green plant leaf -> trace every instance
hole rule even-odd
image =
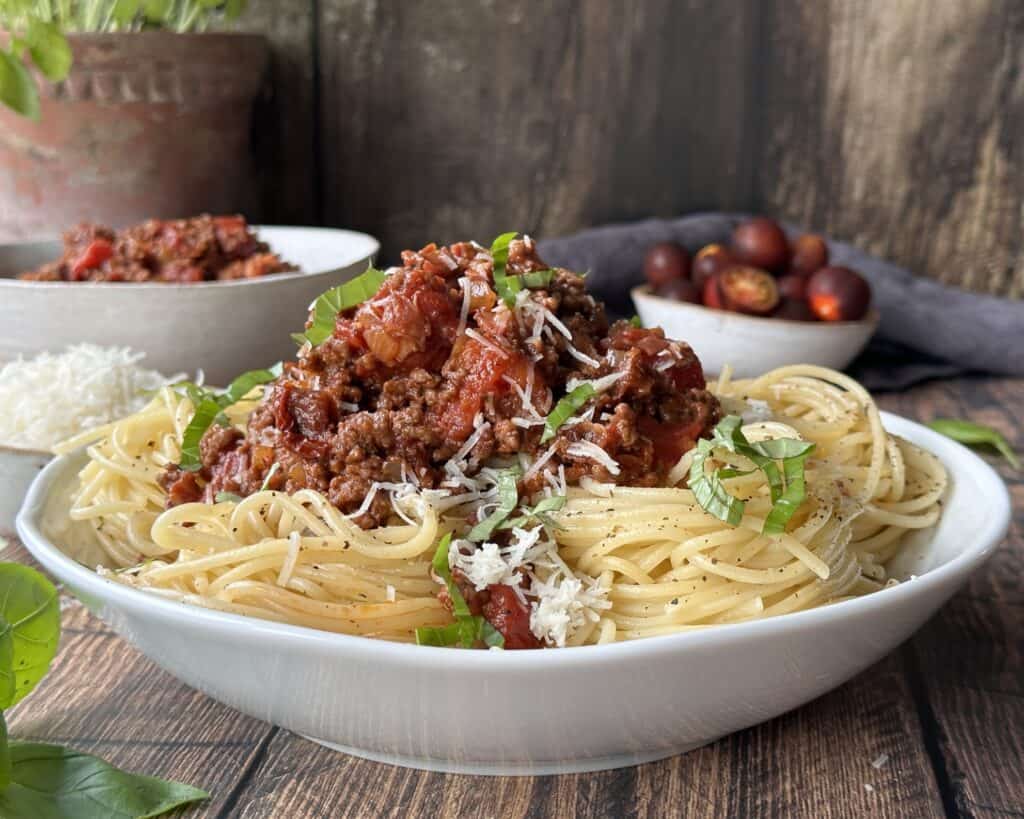
[[[713,437],[699,442],[691,467],[688,483],[699,505],[706,511],[733,526],[739,525],[746,504],[729,493],[722,480],[750,473],[730,467],[723,467],[708,473],[704,464],[717,447],[745,456],[764,474],[769,485],[772,506],[761,531],[768,535],[781,533],[806,497],[804,470],[806,460],[815,449],[815,443],[795,439],[773,439],[760,442],[748,442],[742,431],[742,418],[732,415],[722,419],[713,431]]]
[[[6,722],[2,711],[0,711],[0,793],[4,790],[10,782],[11,770],[11,763]]]
[[[459,646],[471,648],[481,641],[490,646],[504,647],[504,637],[481,616],[471,614],[468,605],[451,576],[449,565],[449,552],[451,541],[451,533],[446,533],[441,539],[432,561],[432,569],[445,583],[452,605],[452,612],[455,622],[444,627],[418,627],[415,632],[417,644],[444,647]]]
[[[498,475],[499,507],[486,518],[475,525],[468,534],[468,539],[478,543],[487,540],[492,534],[509,516],[515,509],[518,504],[518,490],[517,486],[520,473],[517,469],[508,469]]]
[[[18,702],[33,689],[46,672],[57,650],[60,633],[60,613],[56,588],[41,574],[30,567],[14,563],[1,563],[0,568],[0,709],[5,709]]]
[[[0,794],[0,816],[39,819],[141,819],[159,816],[177,808],[207,798],[205,791],[181,783],[124,772],[93,756],[52,745],[14,741],[10,742],[11,782]]]
[[[313,319],[310,327],[302,333],[293,334],[292,338],[300,345],[308,342],[314,347],[324,342],[333,334],[338,313],[359,305],[375,296],[388,276],[383,272],[370,266],[363,274],[324,293],[316,299],[313,305]]]
[[[991,427],[964,420],[941,418],[928,423],[929,427],[953,440],[966,445],[986,445],[994,447],[1015,469],[1021,469],[1021,463],[1019,458],[1003,435]]]
[[[29,52],[34,63],[46,78],[52,82],[57,82],[66,78],[71,67],[73,58],[70,46],[64,35],[57,26],[50,22],[34,19],[30,19],[27,29],[27,38],[29,45]]]
[[[490,250],[493,263],[493,278],[497,295],[504,300],[507,305],[514,306],[516,299],[516,293],[523,289],[523,284],[519,277],[506,275],[506,269],[509,253],[510,242],[519,234],[513,231],[502,234],[493,241]]]
[[[0,102],[21,115],[38,121],[40,112],[38,91],[34,81],[26,67],[20,59],[8,52],[0,50]]]
[[[554,275],[554,270],[550,269],[542,269],[544,270],[533,271],[525,273],[518,277],[520,281],[526,288],[533,289],[543,289],[548,287]]]
[[[231,423],[224,413],[226,408],[238,402],[257,386],[268,383],[281,375],[282,366],[280,362],[269,368],[247,371],[233,380],[223,392],[218,393],[190,382],[179,382],[172,387],[177,390],[183,390],[194,406],[193,416],[183,433],[179,468],[186,471],[198,471],[202,466],[199,444],[208,428],[215,423],[226,427]]]
[[[555,407],[545,420],[545,429],[540,440],[542,444],[553,438],[557,430],[589,400],[597,393],[591,383],[585,383],[579,385],[557,403]]]
[[[246,0],[228,0],[225,4],[224,13],[227,20],[236,20],[245,10],[247,6]]]
[[[153,23],[161,23],[166,20],[171,9],[172,4],[172,0],[142,0],[142,10],[148,22]]]
[[[112,12],[112,18],[119,26],[128,26],[133,22],[140,9],[140,0],[115,0]]]

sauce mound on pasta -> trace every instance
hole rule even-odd
[[[404,252],[401,268],[369,271],[314,301],[296,361],[241,375],[222,392],[193,385],[166,386],[141,412],[64,443],[64,452],[87,444],[88,462],[80,473],[62,542],[113,580],[165,597],[218,610],[354,635],[440,646],[517,649],[602,644],[784,614],[875,591],[895,581],[887,566],[910,532],[935,524],[947,476],[937,458],[886,432],[870,394],[841,372],[796,365],[737,382],[726,373],[707,385],[700,363],[686,344],[628,322],[610,323],[579,275],[544,265],[530,240],[503,235],[488,250],[471,242]]]
[[[263,487],[293,493],[306,487],[323,493],[343,512],[361,511],[356,520],[366,528],[382,525],[394,513],[386,494],[376,495],[364,511],[361,507],[375,482],[415,481],[422,488],[475,489],[473,478],[492,456],[545,457],[546,468],[522,479],[520,491],[530,495],[545,486],[545,476],[565,469],[564,480],[575,485],[583,475],[623,485],[661,486],[670,468],[719,418],[718,402],[706,389],[701,364],[687,344],[665,339],[661,329],[639,329],[624,321],[609,326],[603,306],[586,293],[583,277],[566,270],[552,270],[538,258],[532,240],[512,241],[505,273],[509,277],[545,271],[536,288],[523,287],[511,305],[497,295],[490,253],[470,242],[403,253],[403,267],[393,270],[373,298],[338,315],[333,335],[315,348],[307,347],[271,386],[264,402],[251,417],[245,434],[234,428],[212,427],[201,444],[203,470],[199,474],[172,469],[163,479],[172,503],[201,499],[203,478],[207,501],[223,490],[246,496]],[[544,444],[545,419],[572,384],[596,381],[603,389]]]

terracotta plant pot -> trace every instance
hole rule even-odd
[[[75,57],[71,75],[63,82],[52,86],[40,78],[41,116],[37,123],[0,106],[0,240],[55,236],[74,223],[87,220],[119,227],[151,217],[174,217],[206,212],[244,211],[251,200],[252,161],[250,139],[253,103],[263,83],[268,54],[266,40],[260,35],[147,32],[111,34],[79,34],[68,37]]]

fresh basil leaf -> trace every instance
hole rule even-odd
[[[192,417],[183,434],[181,448],[181,454],[178,466],[181,470],[193,472],[199,471],[202,466],[200,447],[200,441],[207,430],[222,412],[222,408],[215,400],[207,398],[202,400],[195,409]]]
[[[124,772],[93,756],[49,744],[12,741],[10,745],[11,782],[0,794],[0,816],[40,819],[144,819],[161,815],[180,807],[208,798],[209,793],[181,783]]]
[[[765,476],[769,486],[772,507],[762,528],[764,534],[778,534],[784,531],[786,525],[806,498],[805,461],[815,449],[814,443],[795,439],[775,439],[759,442],[748,442],[742,431],[742,419],[738,416],[727,416],[714,428],[712,438],[700,441],[691,467],[689,485],[698,503],[705,511],[735,527],[741,522],[745,503],[731,495],[720,481],[733,477],[750,474],[750,470],[723,467],[708,473],[704,464],[717,446],[748,458]]]
[[[550,517],[548,513],[561,510],[567,501],[566,495],[554,495],[543,499],[532,508],[528,507],[524,508],[522,515],[507,520],[501,524],[500,529],[521,528],[532,520],[538,520],[547,528],[562,528]]]
[[[522,285],[530,289],[544,289],[549,286],[554,275],[554,270],[550,269],[534,271],[525,273],[518,277]]]
[[[279,362],[270,368],[248,371],[239,376],[220,394],[189,382],[180,382],[173,387],[183,389],[194,406],[193,416],[183,433],[179,468],[186,471],[198,471],[202,467],[199,443],[211,425],[230,426],[230,421],[223,410],[236,403],[257,386],[271,382],[281,375],[283,364]]]
[[[486,518],[475,525],[467,536],[469,540],[479,543],[487,540],[492,534],[511,514],[518,504],[518,487],[519,471],[511,469],[499,473],[498,480],[499,507]]]
[[[236,493],[222,491],[217,493],[215,497],[215,502],[219,503],[228,502],[239,503],[244,499]]]
[[[545,429],[540,440],[542,444],[553,438],[557,430],[589,400],[597,393],[594,388],[589,382],[579,385],[557,403],[555,407],[545,420]]]
[[[283,364],[279,362],[270,368],[247,371],[233,380],[218,399],[222,407],[226,407],[238,402],[256,387],[271,382],[281,375],[283,368]]]
[[[0,793],[4,790],[10,782],[11,772],[11,762],[6,721],[2,711],[0,711]]]
[[[443,627],[427,627],[417,628],[415,632],[417,644],[446,647],[460,645],[465,648],[471,648],[482,641],[489,645],[504,646],[504,638],[483,617],[472,615],[465,600],[451,576],[449,564],[449,553],[451,541],[451,533],[446,533],[441,539],[432,561],[432,568],[437,575],[444,580],[452,605],[452,613],[456,622]]]
[[[636,313],[629,320],[629,322],[633,327],[638,328],[643,328],[642,320],[640,318]]]
[[[338,314],[343,311],[359,305],[373,297],[377,293],[387,277],[385,273],[370,266],[366,271],[353,279],[327,291],[315,300],[312,307],[313,317],[310,327],[302,333],[293,334],[293,339],[301,345],[307,342],[315,347],[324,342],[333,334]]]
[[[450,647],[462,644],[463,630],[459,621],[442,627],[420,627],[415,630],[416,644],[421,645],[444,647]]]
[[[988,445],[993,447],[1016,469],[1021,469],[1021,463],[1019,458],[1003,435],[998,431],[990,427],[972,422],[955,419],[941,418],[928,423],[929,427],[951,439],[965,445]]]
[[[0,102],[16,112],[33,120],[39,120],[40,110],[38,91],[31,75],[19,57],[9,52],[0,50]]]
[[[5,709],[18,702],[33,689],[46,672],[57,650],[60,633],[60,613],[56,588],[41,574],[30,567],[14,563],[1,563],[0,568],[0,709]]]
[[[57,82],[66,78],[72,65],[72,53],[67,40],[57,26],[50,22],[30,17],[26,33],[29,46],[29,52],[34,63],[46,78],[52,82]]]
[[[708,473],[704,465],[715,449],[710,440],[701,440],[698,444],[697,451],[691,464],[688,485],[700,507],[710,514],[734,527],[739,525],[742,520],[745,503],[731,495],[720,481],[716,472]]]
[[[510,307],[515,305],[516,295],[523,287],[522,281],[516,276],[507,276],[506,271],[510,242],[518,236],[518,232],[508,232],[497,237],[492,243],[490,253],[493,263],[493,278],[496,292]]]

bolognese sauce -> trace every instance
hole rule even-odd
[[[503,276],[537,274],[538,286],[522,288],[512,302],[499,296],[490,252],[471,242],[405,252],[372,298],[337,315],[332,335],[315,347],[307,343],[266,389],[244,432],[212,425],[200,443],[202,487],[195,474],[170,467],[161,478],[170,504],[216,498],[221,492],[242,496],[266,489],[286,491],[316,490],[365,529],[385,524],[395,512],[387,494],[373,492],[380,483],[411,483],[420,488],[465,492],[474,475],[496,458],[547,466],[522,472],[517,490],[525,497],[541,491],[553,470],[565,485],[587,479],[633,486],[660,486],[680,455],[709,433],[720,416],[719,403],[706,388],[701,363],[687,344],[666,339],[661,329],[642,329],[624,321],[609,323],[603,306],[586,292],[583,277],[564,269],[550,269],[538,256],[532,240],[513,240]],[[457,568],[452,578],[475,614],[482,614],[504,637],[509,648],[539,646],[529,627],[529,609],[516,589],[498,584],[476,591]],[[550,430],[547,419],[560,400],[582,383],[592,385],[587,409]]]
[[[141,283],[145,282],[188,283],[253,278],[297,270],[295,266],[284,261],[256,236],[244,218],[238,215],[218,216],[205,215],[188,219],[170,220],[152,220],[118,231],[99,225],[84,223],[66,232],[63,237],[63,253],[60,259],[20,275],[20,279],[42,281]]]

